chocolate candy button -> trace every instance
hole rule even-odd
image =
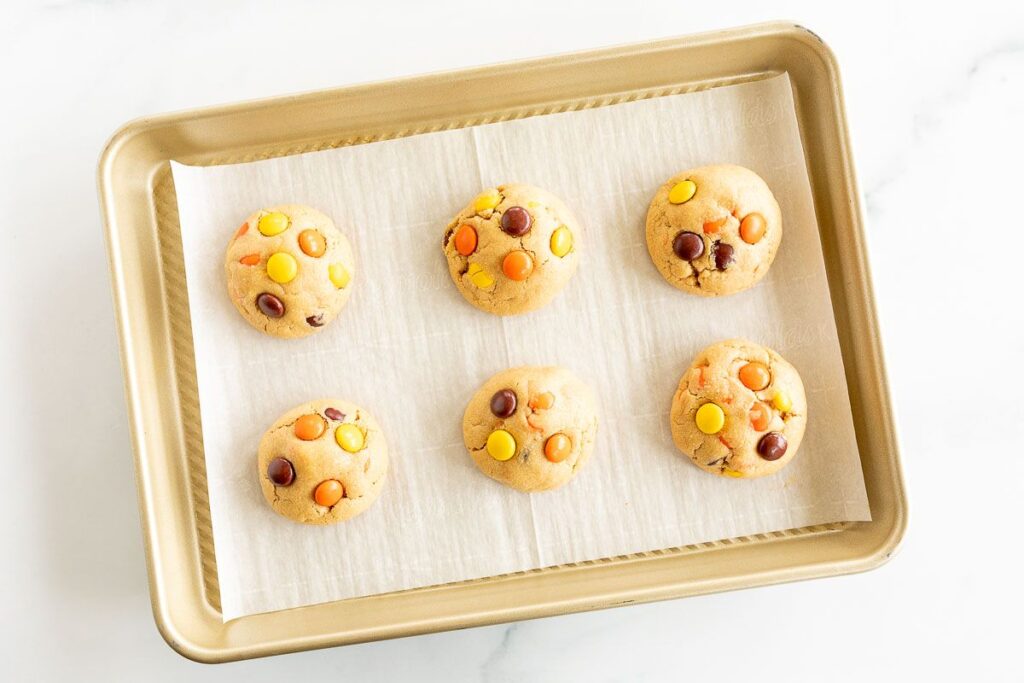
[[[513,390],[509,389],[503,389],[496,392],[492,397],[490,401],[490,410],[495,416],[503,419],[510,417],[515,413],[517,406],[517,397]]]
[[[289,486],[294,480],[295,474],[293,466],[289,460],[279,457],[269,461],[267,472],[268,478],[277,486]]]
[[[724,270],[734,262],[734,248],[730,245],[725,243],[717,242],[714,247],[713,254],[717,270]]]
[[[503,214],[501,218],[501,229],[506,233],[512,236],[517,237],[523,236],[530,231],[532,224],[532,218],[526,209],[518,206],[514,206],[507,209]]]
[[[336,421],[342,421],[346,418],[346,414],[337,409],[332,407],[327,407],[324,411],[325,416],[330,419]]]
[[[323,321],[323,315],[318,313],[318,314],[306,317],[306,323],[312,327],[320,327],[324,324]]]
[[[770,432],[762,437],[758,443],[757,448],[758,454],[764,459],[770,461],[778,460],[785,454],[788,447],[788,443],[783,435],[777,432]]]
[[[700,236],[693,232],[683,231],[676,235],[672,245],[674,253],[680,258],[687,261],[691,261],[701,256],[704,252],[704,244],[703,240]]]
[[[262,293],[256,298],[256,303],[261,312],[268,317],[273,318],[280,318],[284,316],[285,312],[285,304],[277,297],[268,293]]]

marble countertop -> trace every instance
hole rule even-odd
[[[1024,399],[1024,310],[1018,262],[1024,239],[1017,215],[1024,151],[1024,9],[1017,3],[855,5],[844,12],[823,3],[734,1],[714,8],[670,1],[601,3],[534,1],[498,5],[466,1],[409,6],[385,0],[354,7],[323,3],[135,3],[69,0],[20,4],[5,11],[0,83],[10,99],[3,110],[0,203],[8,223],[8,257],[0,272],[5,313],[0,336],[0,379],[4,441],[0,454],[7,479],[3,501],[3,667],[14,680],[267,680],[358,677],[370,680],[617,681],[693,679],[840,680],[921,675],[994,679],[1018,677],[1024,558],[1018,525],[1024,518]],[[879,570],[857,575],[208,667],[185,660],[163,644],[151,617],[105,251],[95,187],[96,162],[106,139],[123,121],[147,114],[708,30],[783,18],[809,26],[834,48],[841,66],[857,167],[864,196],[874,282],[901,436],[911,507],[910,529],[898,557]]]

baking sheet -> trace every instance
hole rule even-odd
[[[225,620],[271,610],[828,522],[870,520],[821,252],[788,78],[784,75],[748,84],[232,166],[198,168],[173,164],[186,268],[222,611]],[[666,418],[675,385],[695,353],[709,342],[740,335],[775,347],[800,369],[809,398],[809,427],[798,458],[780,474],[760,480],[740,481],[706,475],[673,448]],[[716,301],[686,295],[664,284],[645,251],[643,223],[649,198],[665,178],[687,167],[718,162],[742,163],[760,173],[774,190],[783,211],[785,232],[778,258],[765,281],[751,291]],[[448,219],[483,187],[514,180],[544,186],[570,203],[585,226],[579,272],[552,304],[531,314],[501,320],[466,305],[450,281],[439,244]],[[236,226],[255,208],[290,202],[307,203],[330,214],[354,244],[358,271],[351,302],[333,324],[306,340],[282,342],[255,332],[240,318],[225,294],[223,251]],[[529,496],[502,487],[477,472],[461,444],[463,406],[480,383],[496,371],[519,364],[563,364],[593,386],[601,403],[597,450],[572,483],[557,491]],[[391,445],[391,475],[380,501],[360,518],[328,528],[303,527],[277,516],[262,500],[254,462],[260,434],[283,410],[321,395],[348,397],[376,415]]]

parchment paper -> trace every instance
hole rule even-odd
[[[824,267],[788,76],[759,82],[239,165],[202,168],[173,165],[181,222],[223,618],[536,568],[835,521],[870,519]],[[798,457],[779,475],[742,482],[706,474],[672,445],[667,416],[676,383],[696,352],[709,343],[738,335],[775,347],[801,371],[809,402],[809,427]],[[664,179],[688,167],[720,162],[748,165],[767,180],[782,207],[785,233],[779,255],[766,280],[748,292],[714,301],[685,294],[663,282],[644,248],[644,221],[649,200]],[[579,272],[551,305],[531,314],[501,320],[466,304],[449,279],[440,245],[447,220],[483,188],[505,182],[526,182],[547,188],[568,202],[584,225]],[[355,247],[358,270],[350,303],[334,323],[305,340],[279,341],[250,329],[228,300],[221,261],[236,225],[257,208],[290,202],[310,204],[330,214]],[[553,492],[525,496],[478,473],[461,442],[461,415],[470,396],[489,375],[519,364],[563,364],[593,386],[601,404],[596,454],[569,485]],[[325,528],[301,526],[275,514],[261,496],[254,457],[262,432],[284,411],[305,400],[345,396],[377,416],[391,448],[391,477],[378,503],[357,519]]]

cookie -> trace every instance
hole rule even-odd
[[[258,473],[263,493],[267,501],[276,512],[292,520],[309,524],[324,525],[351,519],[366,510],[379,496],[389,469],[388,448],[380,427],[370,414],[352,403],[338,399],[322,399],[300,405],[283,414],[264,434],[258,448]]]
[[[597,427],[596,406],[593,391],[566,369],[559,367],[519,367],[506,370],[491,377],[470,400],[463,418],[463,434],[466,447],[478,468],[489,477],[521,491],[532,492],[554,489],[568,482],[586,461],[593,450]]]
[[[807,402],[801,378],[794,367],[773,350],[747,340],[733,339],[711,345],[699,353],[682,377],[673,399],[670,416],[671,431],[675,445],[701,468],[716,474],[738,478],[753,478],[769,475],[781,469],[796,455],[805,430],[807,418]]]
[[[576,270],[581,229],[576,219],[563,202],[545,190],[524,184],[508,184],[489,189],[480,194],[447,225],[442,245],[453,281],[465,299],[479,309],[502,316],[528,312],[546,305],[564,288]]]
[[[651,258],[665,280],[680,290],[707,296],[729,295],[750,288],[765,276],[774,259],[782,237],[781,211],[771,191],[763,180],[751,170],[736,165],[716,165],[693,169],[672,177],[657,192],[650,205],[646,221],[646,241]]]
[[[256,329],[279,338],[304,337],[322,328],[335,318],[349,298],[354,270],[354,257],[350,244],[326,215],[310,207],[299,205],[282,205],[259,211],[251,215],[236,232],[227,249],[225,264],[229,296],[240,313]]]

